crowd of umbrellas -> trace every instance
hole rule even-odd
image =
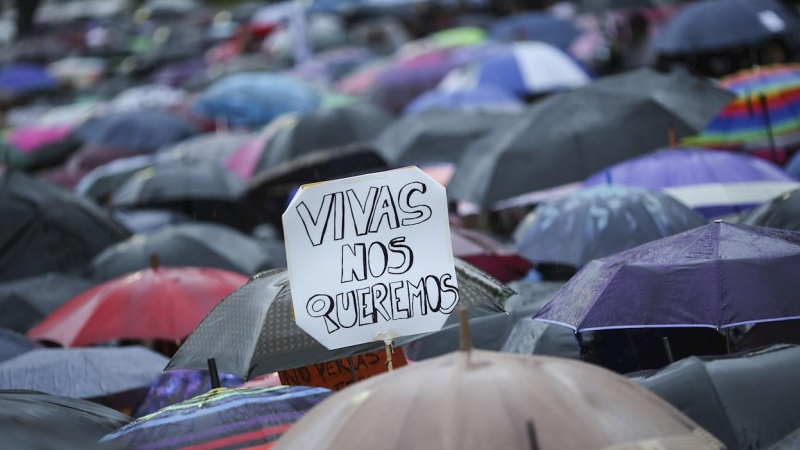
[[[14,39],[14,8],[0,15],[0,107],[4,113],[0,143],[0,434],[3,448],[264,449],[800,449],[800,151],[800,54],[800,9],[782,0],[574,0],[570,1],[320,0],[313,2],[202,2],[198,0],[36,1],[34,27]],[[409,166],[415,165],[446,187],[460,300],[440,332],[398,338],[385,356],[383,341],[330,351],[295,324],[281,215],[301,185]],[[372,377],[356,376],[357,366],[371,355],[392,358],[397,366]],[[340,368],[348,382],[334,387],[286,375],[330,370]]]

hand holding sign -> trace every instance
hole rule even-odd
[[[389,338],[439,330],[458,302],[459,296],[453,262],[445,189],[415,167],[407,168],[305,186],[299,191],[283,215],[283,220],[294,309],[297,324],[326,347],[333,349]]]

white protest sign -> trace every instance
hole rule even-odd
[[[451,246],[445,189],[415,166],[334,181],[303,186],[293,199],[283,216],[287,258],[296,324],[327,348],[335,349],[378,340],[390,340],[396,337],[439,330],[455,307],[459,298]]]

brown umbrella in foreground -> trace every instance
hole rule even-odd
[[[427,450],[511,449],[527,450],[532,449],[723,449],[723,445],[672,406],[620,376],[599,367],[575,361],[548,357],[536,357],[481,351],[453,353],[410,366],[357,383],[323,401],[299,421],[281,438],[273,449],[370,450],[423,448]]]

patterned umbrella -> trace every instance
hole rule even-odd
[[[176,370],[161,373],[153,382],[147,394],[133,416],[139,418],[153,413],[159,410],[209,392],[212,388],[211,381],[208,371],[192,370]],[[242,385],[243,380],[236,376],[219,372],[218,376],[222,387],[227,388],[233,388]]]
[[[162,409],[150,415],[143,417],[104,437],[101,441],[120,445],[127,448],[167,449],[190,448],[213,449],[255,447],[268,450],[279,437],[310,409],[329,396],[330,391],[325,388],[291,387],[279,387],[236,389],[218,389],[179,404]]]

